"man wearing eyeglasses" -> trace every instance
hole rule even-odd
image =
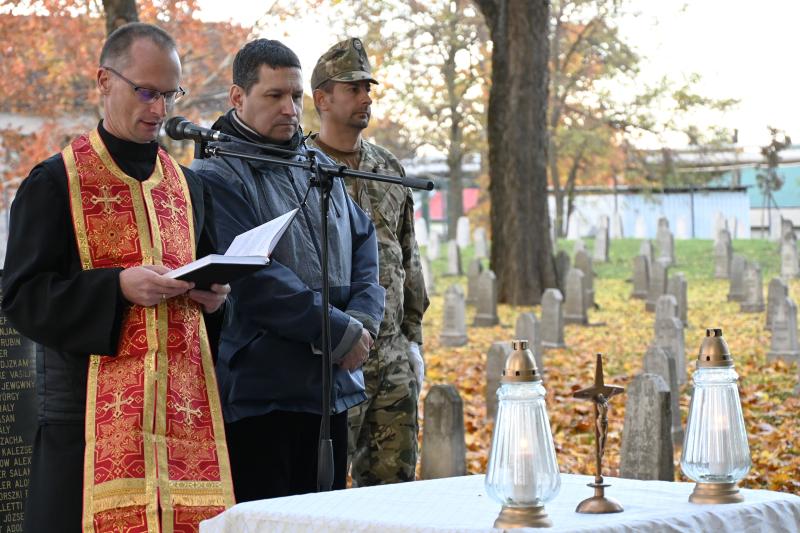
[[[73,140],[62,152],[38,164],[21,185],[11,209],[10,231],[3,280],[3,308],[18,331],[42,345],[37,354],[37,392],[39,417],[25,517],[25,531],[92,531],[197,529],[200,520],[211,517],[234,503],[220,404],[213,373],[212,342],[220,329],[228,285],[214,285],[207,291],[194,289],[192,284],[165,277],[166,272],[216,250],[210,196],[201,179],[178,164],[155,142],[162,124],[175,101],[185,92],[180,88],[181,67],[174,40],[156,26],[136,23],[121,27],[109,36],[102,50],[96,78],[105,116],[96,129]]]

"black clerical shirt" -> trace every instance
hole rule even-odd
[[[85,414],[86,380],[90,354],[115,355],[123,314],[129,304],[122,295],[119,282],[120,268],[101,268],[83,271],[81,267],[70,210],[67,175],[60,153],[37,165],[20,187],[11,208],[10,230],[3,276],[3,308],[12,324],[24,335],[42,345],[37,357],[37,393],[40,424],[83,423]],[[157,143],[140,144],[118,139],[104,129],[101,122],[97,130],[117,165],[127,174],[141,182],[153,173],[158,147]],[[194,213],[197,258],[216,251],[211,199],[202,181],[190,170],[182,167],[189,189]],[[219,325],[217,320],[206,320],[214,352]]]

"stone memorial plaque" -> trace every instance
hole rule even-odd
[[[670,294],[675,297],[677,304],[677,318],[679,318],[683,324],[684,328],[688,327],[688,283],[683,273],[678,273],[669,278],[667,286],[667,294]]]
[[[441,245],[439,233],[435,230],[431,230],[429,234],[429,240],[426,251],[428,259],[432,261],[439,259],[441,250]]]
[[[460,249],[465,249],[469,245],[470,241],[471,232],[470,231],[470,222],[467,216],[460,216],[457,222],[456,235],[456,241]]]
[[[446,275],[451,276],[461,276],[463,273],[461,262],[461,257],[460,248],[455,240],[450,240],[447,244],[447,268]]]
[[[469,305],[476,305],[478,301],[479,283],[480,276],[483,271],[483,265],[481,260],[475,257],[469,264],[467,271],[467,296],[466,303]]]
[[[783,302],[783,299],[789,296],[787,283],[780,278],[773,278],[768,285],[768,291],[765,329],[771,330],[773,319],[777,306]]]
[[[652,242],[649,240],[644,240],[640,246],[639,255],[642,255],[646,257],[648,265],[652,273],[652,267],[654,263],[654,251]]]
[[[585,288],[584,274],[579,268],[571,268],[567,276],[564,322],[568,324],[575,324],[588,325],[588,320],[586,300],[587,296]]]
[[[555,256],[555,263],[557,280],[557,284],[560,290],[563,292],[565,291],[567,273],[571,267],[571,260],[568,253],[561,249]]]
[[[782,359],[790,362],[800,360],[800,346],[798,346],[797,323],[797,307],[791,298],[785,297],[777,306],[772,321],[772,335],[770,349],[767,355],[767,360]]]
[[[542,298],[542,318],[541,322],[542,342],[543,347],[548,348],[560,348],[565,346],[564,339],[564,322],[562,305],[563,301],[563,297],[559,289],[546,289]]]
[[[593,262],[586,251],[580,251],[575,254],[574,265],[575,267],[583,272],[584,276],[583,280],[586,293],[584,303],[587,309],[595,304],[594,293],[594,279]]]
[[[671,437],[671,417],[670,390],[660,375],[653,374],[638,374],[627,387],[627,396],[620,459],[620,477],[633,479],[674,481],[673,444]]]
[[[478,296],[476,314],[472,325],[478,327],[488,327],[496,325],[500,323],[497,311],[497,283],[495,273],[489,269],[480,274],[478,282]]]
[[[760,266],[756,263],[751,263],[745,272],[745,300],[740,305],[740,310],[743,312],[759,313],[765,311],[761,270]]]
[[[797,277],[800,272],[800,264],[798,258],[797,240],[793,231],[789,231],[781,238],[781,277],[788,280]]]
[[[660,259],[651,264],[650,277],[650,284],[648,290],[645,307],[647,311],[654,311],[658,298],[667,292],[668,278],[668,272],[669,268],[667,263]]]
[[[444,310],[442,330],[440,336],[440,343],[444,346],[454,347],[466,345],[468,339],[466,328],[466,305],[464,299],[463,291],[459,285],[455,284],[447,288],[444,297]]]
[[[479,259],[484,258],[488,258],[488,242],[485,228],[480,227],[475,229],[473,233],[474,253],[474,257]]]
[[[733,253],[731,237],[727,230],[723,228],[717,236],[717,240],[714,246],[715,268],[715,278],[720,279],[726,279],[730,278],[731,261]]]
[[[511,342],[505,341],[501,342],[493,342],[487,354],[486,371],[486,388],[485,392],[486,412],[486,418],[493,421],[496,417],[498,404],[497,391],[501,384],[502,373],[504,369],[506,359],[512,351]]]
[[[647,258],[642,255],[634,257],[633,264],[633,289],[631,295],[632,298],[641,299],[646,299],[649,288],[649,264]]]
[[[734,254],[731,261],[730,281],[729,290],[727,297],[728,301],[733,301],[742,302],[745,298],[745,286],[744,281],[747,262],[745,258],[737,254]]]
[[[27,496],[33,444],[37,428],[37,409],[35,387],[36,355],[36,344],[25,338],[11,326],[4,313],[0,312],[0,532],[22,532],[24,502]],[[43,509],[39,512],[47,512]]]

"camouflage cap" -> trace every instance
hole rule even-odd
[[[372,77],[370,64],[362,42],[357,38],[350,38],[334,45],[319,58],[313,72],[311,80],[311,87],[313,91],[326,81],[331,80],[341,82],[368,80],[372,83],[379,83]]]

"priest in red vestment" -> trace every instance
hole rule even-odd
[[[201,180],[178,164],[155,141],[173,102],[182,96],[180,61],[173,38],[156,26],[137,23],[123,26],[110,35],[101,52],[97,80],[105,116],[96,129],[74,139],[63,151],[37,165],[20,187],[11,209],[10,231],[3,281],[3,307],[14,327],[39,344],[36,374],[39,425],[34,446],[31,479],[25,515],[25,532],[195,532],[200,521],[215,515],[234,503],[223,424],[211,353],[222,321],[229,285],[213,285],[209,291],[195,290],[192,284],[163,276],[166,272],[216,250],[211,199]]]

